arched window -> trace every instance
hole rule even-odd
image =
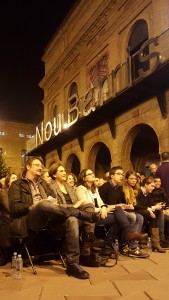
[[[57,117],[58,113],[58,108],[56,104],[53,108],[53,118]]]
[[[141,19],[137,21],[136,22],[133,26],[132,32],[129,39],[128,48],[129,55],[131,56],[132,79],[133,82],[139,79],[139,69],[143,69],[145,71],[149,69],[149,63],[148,61],[144,62],[140,62],[138,52],[141,47],[146,40],[148,40],[149,36],[148,35],[148,27],[146,21],[142,19]],[[145,47],[143,52],[143,56],[147,55],[149,52],[149,46]]]
[[[72,109],[77,105],[78,97],[78,90],[77,83],[75,82],[73,82],[70,87],[68,95],[68,109],[72,111],[69,113],[69,117],[71,122],[75,120],[77,117],[77,111]]]
[[[70,87],[69,92],[69,97],[71,97],[73,95],[78,93],[77,83],[75,82],[73,82]]]

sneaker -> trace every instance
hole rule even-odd
[[[123,249],[122,248],[121,254],[129,257],[141,258],[145,258],[149,257],[149,254],[144,251],[139,249],[138,247],[134,249],[130,249],[127,244]]]

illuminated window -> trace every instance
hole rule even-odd
[[[0,136],[4,136],[5,134],[5,132],[4,131],[0,131]]]
[[[24,138],[25,136],[25,134],[19,133],[19,137]]]

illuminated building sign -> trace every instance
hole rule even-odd
[[[127,89],[132,85],[133,81],[132,77],[138,80],[142,78],[146,77],[152,73],[156,70],[160,63],[160,53],[156,51],[151,51],[149,50],[158,45],[158,38],[152,38],[144,42],[140,49],[136,54],[138,59],[137,63],[137,73],[138,75],[134,77],[132,73],[136,68],[133,67],[134,59],[132,62],[132,56],[128,57],[127,61],[123,64],[118,65],[113,71],[112,69],[111,75],[103,81],[102,85],[93,88],[86,92],[85,96],[79,99],[77,94],[72,95],[68,100],[69,104],[73,98],[73,105],[65,111],[61,113],[51,121],[48,121],[45,125],[42,121],[41,128],[36,127],[36,147],[51,139],[52,137],[56,136],[74,124],[79,120],[89,115],[99,107],[105,104],[107,100],[113,100],[118,94],[122,92],[124,88]],[[129,74],[126,81],[119,79],[125,77],[126,73]],[[111,83],[111,90],[109,87]],[[112,91],[110,96],[110,90]]]

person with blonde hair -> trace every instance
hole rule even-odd
[[[157,167],[157,165],[153,163],[149,166],[150,174],[150,176],[153,177],[156,175]]]

